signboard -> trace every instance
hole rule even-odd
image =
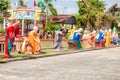
[[[26,11],[17,11],[13,12],[13,18],[16,19],[35,19],[35,13],[34,12]]]
[[[40,19],[40,15],[42,11],[43,10],[35,10],[35,14],[36,16],[35,20],[39,20]]]
[[[8,10],[9,14],[10,14],[9,19],[28,19],[39,20],[40,19],[40,15],[42,11],[42,10],[29,11],[27,10],[18,10],[20,11],[14,10]]]

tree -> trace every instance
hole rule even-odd
[[[10,4],[9,0],[0,0],[0,23],[3,23],[3,19],[2,15],[7,12],[7,8],[9,7],[9,2]]]
[[[49,26],[51,22],[49,21],[48,20],[48,12],[49,10],[52,15],[57,15],[57,11],[51,3],[53,0],[44,0],[44,1],[46,5],[46,29],[49,29],[50,26]],[[55,27],[55,26],[54,25],[54,27]],[[54,29],[53,28],[53,30],[54,30]]]
[[[0,3],[0,13],[5,12],[9,6],[9,2],[10,4],[9,0],[1,0]]]
[[[104,13],[105,5],[105,3],[103,1],[99,0],[81,0],[83,1],[79,1],[77,2],[79,9],[78,13],[80,14],[76,15],[77,24],[80,26],[84,26],[85,29],[86,27],[89,28],[94,28],[94,29],[98,26],[101,19]]]
[[[23,0],[19,0],[19,5],[22,6],[26,6],[28,5],[24,4]]]
[[[48,24],[49,24],[47,28],[45,29],[48,30],[51,32],[55,32],[55,30],[58,30],[58,26],[59,27],[55,21],[51,20],[49,20]]]
[[[44,1],[46,5],[46,9],[48,8],[48,9],[52,15],[57,15],[57,11],[51,3],[53,0],[44,0]],[[56,1],[57,0],[55,0],[55,1]],[[48,10],[46,10],[46,11],[47,11]]]

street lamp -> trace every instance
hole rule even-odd
[[[65,14],[65,9],[66,11],[67,7],[64,7],[63,10],[63,14]]]

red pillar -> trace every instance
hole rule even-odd
[[[44,21],[42,24],[43,28],[42,39],[46,38],[45,37],[45,32],[44,32],[46,25]]]
[[[28,32],[28,20],[26,20],[26,32]]]

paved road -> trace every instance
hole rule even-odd
[[[0,64],[0,80],[120,80],[120,47],[116,48],[112,48],[99,50],[87,52],[76,53],[64,55],[57,56],[44,58],[28,60],[23,61],[19,61],[2,64]]]

